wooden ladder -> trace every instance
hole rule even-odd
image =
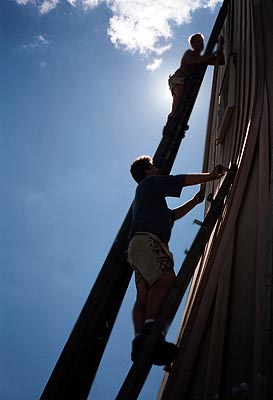
[[[42,400],[64,399],[71,398],[82,400],[87,399],[92,384],[97,371],[115,321],[130,281],[132,274],[132,270],[127,263],[126,251],[128,246],[128,237],[131,224],[131,206],[107,256],[99,274],[74,327],[68,339],[40,398]],[[185,130],[207,67],[203,64],[195,74],[189,78],[175,116],[172,120],[168,121],[163,131],[163,136],[154,156],[154,164],[161,169],[162,174],[169,174],[172,167],[180,145],[185,134]],[[216,44],[227,14],[229,0],[224,0],[206,47],[205,54],[211,54]]]

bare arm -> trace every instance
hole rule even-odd
[[[217,45],[217,49],[215,53],[212,54],[214,54],[214,58],[209,62],[209,65],[224,65],[225,63],[225,57],[223,49],[224,47],[224,39],[222,35],[221,35],[218,40]]]
[[[203,187],[192,199],[180,206],[174,209],[174,220],[177,220],[183,217],[184,216],[193,209],[196,205],[200,203],[204,200],[204,197],[205,191]]]
[[[225,63],[225,59],[224,52],[221,50],[214,52],[213,54],[213,58],[207,63],[210,65],[224,65]]]
[[[212,63],[215,58],[215,56],[214,54],[206,55],[198,55],[193,52],[193,51],[190,50],[186,52],[183,58],[182,63],[185,62],[189,65],[196,65],[204,63]]]
[[[221,165],[217,165],[211,173],[190,174],[185,175],[184,187],[185,186],[191,186],[193,185],[205,183],[214,180],[219,179],[223,174],[223,170]]]
[[[186,55],[185,58],[186,63],[190,66],[195,65],[207,63],[209,65],[224,65],[225,63],[225,58],[223,50],[217,50],[217,51],[209,55]]]

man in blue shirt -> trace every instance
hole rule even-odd
[[[135,278],[137,293],[136,301],[133,310],[133,320],[135,332],[135,338],[132,344],[132,361],[134,361],[166,298],[175,279],[175,274],[173,266],[173,258],[168,246],[174,221],[180,219],[196,206],[204,200],[204,191],[200,190],[192,199],[175,209],[169,209],[166,202],[165,197],[180,197],[183,187],[204,183],[220,178],[223,174],[221,166],[217,166],[211,173],[206,173],[169,176],[160,174],[160,170],[153,165],[153,160],[148,156],[143,156],[135,159],[131,166],[131,174],[138,184],[133,204],[132,221],[128,251],[128,262],[135,271]],[[174,344],[166,342],[163,335],[161,340],[152,356],[152,363],[159,365],[165,365],[173,361],[177,353],[177,348]]]

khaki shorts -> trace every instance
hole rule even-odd
[[[185,83],[186,77],[184,76],[177,76],[174,74],[175,75],[170,75],[168,81],[169,87],[171,91],[173,90],[176,85],[184,85]]]
[[[136,233],[129,244],[128,251],[128,261],[131,266],[136,272],[136,283],[143,277],[151,287],[162,275],[169,273],[174,273],[174,268],[173,255],[169,250],[168,245],[162,242],[157,236],[147,233]]]

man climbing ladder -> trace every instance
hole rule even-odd
[[[219,165],[210,173],[179,175],[174,176],[160,175],[160,171],[154,164],[150,156],[143,156],[136,159],[131,166],[131,174],[138,184],[133,205],[133,216],[128,253],[128,261],[135,271],[135,280],[137,292],[137,296],[133,311],[133,320],[135,332],[135,337],[133,341],[131,358],[134,362],[147,335],[153,326],[155,320],[166,298],[175,279],[175,273],[173,267],[173,258],[168,246],[173,223],[185,215],[204,200],[204,191],[200,190],[193,198],[176,209],[170,210],[167,205],[165,197],[179,197],[184,186],[189,186],[203,183],[220,178],[223,174],[223,168]],[[177,346],[164,340],[163,332],[161,338],[152,355],[151,362],[156,365],[166,365],[172,362],[177,354]]]
[[[200,259],[209,240],[217,222],[223,211],[224,207],[228,207],[229,199],[233,197],[231,188],[236,176],[237,166],[233,165],[229,168],[220,167],[224,171],[228,171],[214,199],[211,196],[211,205],[208,210],[200,228],[180,268],[174,283],[149,333],[145,338],[142,349],[137,356],[126,377],[117,395],[115,400],[136,400],[143,386],[152,366],[151,360],[152,355],[160,340],[162,330],[168,329],[168,325],[172,322],[194,273]],[[225,212],[224,218],[228,218],[228,212]]]
[[[192,35],[188,39],[189,45],[192,47],[186,51],[182,57],[181,61],[180,66],[175,72],[175,73],[169,76],[168,84],[173,98],[172,108],[171,112],[168,116],[168,118],[174,117],[176,109],[182,97],[186,80],[189,76],[194,74],[198,65],[206,64],[209,65],[225,65],[225,58],[223,50],[224,40],[222,36],[219,37],[217,44],[217,50],[209,55],[200,55],[204,48],[204,37],[202,33],[197,33]]]

